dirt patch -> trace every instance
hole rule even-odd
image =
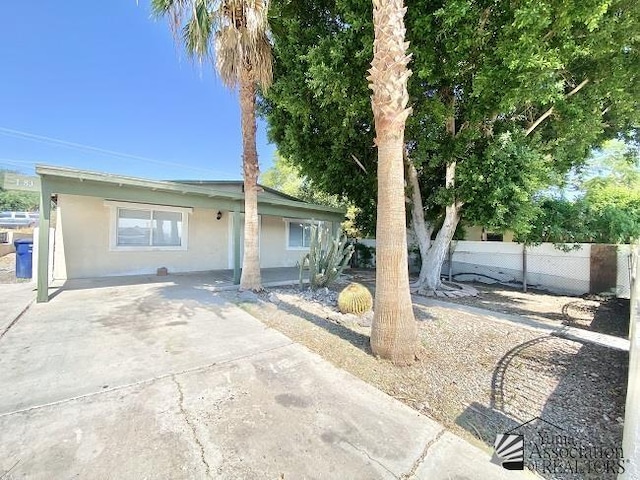
[[[559,295],[537,290],[530,290],[526,293],[516,288],[500,285],[491,285],[475,282],[464,283],[474,288],[480,293],[477,297],[438,297],[437,300],[466,305],[498,312],[521,315],[540,320],[556,322],[560,325],[565,325],[624,338],[628,338],[630,311],[630,300],[590,294],[578,297]],[[356,281],[366,284],[373,292],[375,288],[375,270],[353,269],[349,272]]]
[[[480,296],[472,297],[437,299],[455,303],[477,307],[499,312],[522,315],[538,319],[555,321],[561,324],[625,338],[628,337],[630,306],[629,300],[595,295],[585,295],[581,297],[562,296],[540,291],[531,291],[526,293],[510,287],[472,283],[473,287],[478,290]]]
[[[0,257],[0,284],[15,283],[29,282],[30,279],[17,279],[15,275],[15,271],[16,253],[11,253]]]
[[[456,433],[491,452],[496,436],[536,417],[540,417],[558,427],[563,435],[570,436],[585,445],[617,447],[621,445],[623,413],[626,390],[628,353],[546,335],[523,328],[494,322],[482,316],[459,312],[454,308],[414,306],[423,351],[422,358],[410,367],[400,368],[372,356],[369,347],[370,328],[355,319],[338,313],[333,299],[337,293],[330,290],[316,294],[301,294],[296,289],[274,289],[262,296],[260,301],[242,304],[248,311],[268,325],[307,347],[335,365],[355,375],[415,409],[435,419]],[[539,425],[534,422],[522,431],[528,439],[538,438],[535,429],[548,427],[547,423]],[[582,474],[575,478],[616,478],[599,474]],[[549,473],[542,476],[550,479],[556,477]]]

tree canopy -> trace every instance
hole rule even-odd
[[[406,21],[413,73],[408,86],[413,113],[407,122],[406,139],[409,156],[417,167],[427,216],[438,217],[453,195],[463,203],[465,220],[500,228],[526,225],[535,213],[531,203],[532,196],[556,177],[585,159],[593,147],[618,134],[632,136],[638,133],[640,88],[640,7],[638,2],[617,0],[496,2],[459,0],[432,2],[409,0]],[[261,106],[269,122],[269,133],[283,154],[295,162],[314,183],[327,192],[346,196],[361,208],[360,222],[372,226],[376,194],[376,164],[369,94],[364,77],[369,66],[373,36],[370,0],[276,0],[273,5],[274,83]],[[455,191],[444,188],[445,166],[452,161],[458,162]],[[455,119],[455,132],[446,132],[447,120]]]
[[[39,207],[39,196],[37,193],[14,191],[7,191],[1,188],[0,189],[0,211],[37,211]]]
[[[276,152],[273,164],[270,168],[262,173],[260,177],[260,183],[265,186],[270,187],[291,196],[310,203],[335,207],[347,207],[346,219],[342,225],[343,230],[346,235],[351,238],[361,237],[362,233],[355,225],[355,220],[358,210],[355,206],[343,198],[329,194],[316,186],[316,185],[300,172],[300,167],[296,165]]]
[[[301,172],[299,167],[276,152],[272,167],[260,174],[260,183],[265,186],[273,188],[281,192],[307,202],[319,205],[325,205],[335,207],[342,207],[346,206],[346,202],[342,201],[338,196],[329,194],[318,188],[305,176]]]
[[[0,211],[37,211],[39,208],[39,194],[30,192],[16,191],[8,191],[0,187]],[[15,171],[4,169],[0,169],[0,174],[7,173],[16,173]]]
[[[516,239],[528,243],[550,242],[563,244],[592,242],[603,243],[630,243],[640,237],[640,168],[637,149],[625,147],[622,142],[609,142],[604,149],[596,151],[581,170],[569,173],[567,183],[569,188],[559,191],[551,191],[539,198],[533,206],[538,210],[526,232],[517,232]]]

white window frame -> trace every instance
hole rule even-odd
[[[318,226],[320,223],[319,221],[311,219],[301,219],[287,218],[283,218],[285,225],[285,249],[288,251],[308,251],[310,247],[309,246],[305,247],[295,247],[289,245],[290,233],[290,223],[301,224],[314,225]]]
[[[132,252],[153,251],[184,251],[188,250],[189,215],[193,212],[193,208],[185,207],[179,207],[151,204],[147,204],[107,200],[103,203],[110,208],[109,237],[109,251],[128,251]],[[156,246],[150,245],[128,246],[117,245],[118,208],[133,210],[150,211],[153,218],[153,211],[169,212],[182,214],[182,225],[181,246]]]

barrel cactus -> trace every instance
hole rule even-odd
[[[373,303],[373,298],[369,290],[364,285],[357,283],[351,283],[340,292],[338,299],[338,307],[340,312],[361,315],[372,309]]]

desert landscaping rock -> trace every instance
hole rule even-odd
[[[477,314],[457,310],[455,304],[440,303],[436,306],[414,305],[422,349],[419,361],[407,368],[399,368],[371,356],[369,345],[370,326],[362,318],[354,323],[343,321],[330,294],[316,295],[294,289],[279,289],[276,294],[282,300],[276,309],[270,310],[251,305],[250,313],[333,363],[377,387],[416,410],[437,420],[455,433],[491,451],[496,435],[539,416],[561,428],[564,434],[572,436],[587,445],[603,445],[618,447],[621,443],[624,406],[629,352],[541,333],[515,324],[500,323]],[[614,479],[616,475],[595,474],[573,478]],[[480,291],[480,297],[459,299],[477,306],[484,301]],[[535,438],[539,424],[532,422],[527,437]],[[516,305],[538,305],[534,293],[529,293],[529,302]],[[547,475],[547,479],[563,479],[572,477]]]

